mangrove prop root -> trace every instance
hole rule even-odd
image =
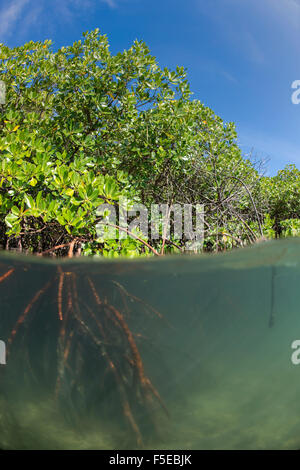
[[[144,308],[146,312],[151,312],[161,320],[162,320],[169,326],[167,327],[173,328],[173,326],[165,319],[161,313],[152,306],[147,303],[138,297],[130,293],[118,282],[114,280],[110,281],[117,287],[121,295],[125,305],[127,305],[124,299],[125,299],[126,296],[131,302],[136,302],[141,304]]]
[[[155,389],[150,380],[145,374],[142,360],[135,341],[133,335],[126,322],[122,314],[113,306],[107,303],[105,298],[105,308],[108,308],[118,319],[123,328],[128,340],[132,353],[134,364],[137,371],[140,383],[144,392],[144,396],[146,401],[152,401],[152,396],[150,392],[156,397],[169,417],[169,414],[157,390]]]
[[[60,314],[59,318],[61,321],[58,343],[58,373],[55,393],[56,397],[58,397],[62,380],[64,380],[66,363],[67,363],[68,354],[66,351],[65,336],[66,338],[66,329],[69,315],[72,308],[71,291],[70,279],[67,279],[67,288],[68,302],[66,311],[64,316],[62,310],[62,298],[59,305],[59,309]],[[60,284],[62,277],[63,272],[60,272],[59,284]],[[71,330],[70,336],[73,332]]]
[[[4,274],[0,277],[0,283],[2,282],[10,276],[11,276],[11,275],[15,270],[16,269],[12,268],[9,270]]]
[[[124,415],[133,431],[136,437],[137,445],[141,447],[143,446],[143,442],[141,433],[138,425],[135,420],[130,406],[129,401],[122,379],[121,375],[107,350],[106,350],[103,342],[100,344],[102,351],[103,356],[105,357],[109,367],[113,374],[117,385],[121,401],[121,403]],[[93,293],[96,299],[97,304],[100,305],[102,303],[97,293],[94,285],[90,278],[88,278]],[[97,321],[97,325],[99,329],[104,341],[106,341],[106,335],[101,323]],[[90,312],[95,319],[95,316],[93,312],[89,309]],[[91,334],[89,330],[87,331]]]
[[[147,402],[152,402],[152,397],[151,392],[158,400],[168,416],[170,416],[158,392],[154,387],[149,379],[145,375],[142,360],[140,355],[132,333],[127,324],[125,320],[123,315],[113,306],[108,303],[105,297],[104,304],[104,308],[106,312],[110,311],[117,319],[124,331],[126,336],[132,353],[134,366],[137,372],[140,384],[144,393],[144,400]],[[87,278],[97,303],[99,307],[103,304],[98,295],[92,280],[89,278]],[[121,290],[125,293],[125,288]]]
[[[30,311],[34,305],[38,300],[48,289],[52,283],[52,281],[49,281],[45,286],[38,291],[26,307],[24,311],[20,317],[18,319],[12,331],[8,340],[8,349],[7,353],[8,353],[11,345],[16,335],[19,328],[25,321]]]
[[[142,300],[128,292],[118,281],[110,281],[118,294],[118,306],[113,305],[114,299],[110,301],[106,295],[100,293],[90,276],[86,277],[92,297],[94,307],[86,302],[78,293],[76,272],[67,271],[58,266],[56,275],[41,288],[37,291],[18,318],[10,334],[8,341],[8,348],[9,352],[21,325],[25,328],[22,338],[22,343],[26,335],[26,330],[31,326],[36,316],[36,304],[54,282],[55,283],[56,295],[57,338],[56,343],[56,371],[55,382],[53,386],[55,399],[60,400],[73,399],[65,395],[74,389],[76,394],[82,385],[82,379],[85,375],[84,367],[88,359],[89,343],[95,350],[97,359],[103,367],[103,371],[95,374],[95,382],[100,387],[104,387],[104,378],[108,373],[115,382],[120,402],[120,408],[128,425],[132,432],[139,447],[143,446],[143,437],[135,415],[137,399],[147,409],[149,418],[153,421],[153,402],[157,401],[168,416],[168,411],[155,387],[145,373],[144,366],[135,338],[144,338],[141,334],[132,332],[127,322],[130,317],[131,309],[128,304],[138,304],[145,314],[151,313],[160,319],[164,318],[159,312]],[[6,279],[15,271],[13,267],[0,277],[0,283]],[[29,370],[32,369],[29,359]],[[30,372],[34,377],[34,370]],[[63,383],[67,386],[62,388]]]
[[[62,322],[63,317],[62,316],[62,297],[64,278],[64,273],[61,268],[60,266],[58,267],[59,273],[58,292],[58,312],[59,318]]]

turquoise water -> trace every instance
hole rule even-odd
[[[0,340],[6,344],[6,364],[0,365],[0,448],[21,449],[117,449],[136,448],[181,449],[300,449],[300,366],[292,363],[292,342],[300,338],[300,240],[292,239],[263,243],[226,254],[108,262],[94,259],[79,259],[60,262],[6,254],[0,255]]]

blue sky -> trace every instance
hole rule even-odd
[[[144,40],[162,67],[166,66],[173,68],[177,65],[186,67],[194,98],[198,99],[211,108],[226,121],[234,121],[237,126],[240,146],[246,156],[251,152],[255,158],[269,159],[266,165],[267,174],[272,174],[289,163],[295,163],[300,169],[300,105],[293,105],[291,101],[292,90],[291,85],[294,80],[300,80],[300,0],[0,0],[0,42],[12,47],[33,40],[53,39],[55,48],[72,43],[81,37],[82,32],[98,28],[109,37],[112,53],[129,48],[136,38]]]

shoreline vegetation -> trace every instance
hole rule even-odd
[[[108,39],[97,30],[83,34],[83,38],[72,45],[54,51],[51,41],[31,42],[14,49],[0,44],[0,79],[5,85],[5,103],[0,105],[0,244],[2,249],[46,256],[69,257],[87,255],[118,257],[158,256],[183,252],[186,240],[166,236],[161,222],[159,240],[149,241],[137,228],[125,239],[107,239],[97,236],[97,209],[104,203],[116,209],[121,198],[126,198],[130,204],[142,204],[148,208],[153,204],[203,204],[205,213],[203,252],[219,252],[254,243],[260,240],[300,235],[300,171],[293,165],[289,165],[272,177],[264,176],[263,162],[243,155],[237,143],[237,135],[234,123],[226,123],[199,100],[193,100],[185,69],[179,66],[173,71],[160,68],[144,42],[136,40],[128,50],[112,55],[109,49]],[[174,221],[170,215],[171,232]],[[125,228],[115,225],[120,232]]]

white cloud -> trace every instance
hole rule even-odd
[[[300,0],[210,0],[205,2],[202,0],[198,0],[197,4],[197,8],[200,13],[208,17],[218,28],[218,33],[223,37],[225,42],[230,43],[231,49],[234,49],[250,61],[259,65],[265,62],[269,55],[268,44],[268,37],[263,38],[262,33],[258,38],[256,35],[255,21],[257,18],[257,25],[265,24],[270,33],[276,35],[289,43],[292,50],[299,47],[300,31]]]
[[[299,29],[300,23],[300,4],[299,0],[266,0],[266,5],[268,12],[276,18],[278,22],[282,24],[286,29],[290,31],[297,28],[299,34]]]
[[[250,59],[254,62],[258,64],[260,64],[264,62],[265,58],[264,59],[264,54],[262,50],[257,41],[256,41],[254,37],[249,31],[245,31],[242,36],[241,38],[243,47],[244,47],[248,54]]]
[[[237,84],[238,82],[238,80],[230,73],[225,70],[221,69],[220,68],[219,73],[230,82]]]
[[[257,39],[251,31],[248,22],[247,10],[256,13],[256,6],[260,5],[261,0],[238,0],[213,0],[206,2],[198,0],[197,7],[200,13],[205,16],[216,25],[218,33],[226,43],[230,44],[231,50],[235,50],[246,59],[257,64],[261,64],[265,61],[263,50]],[[270,0],[275,2],[278,0]]]
[[[11,35],[13,33],[13,29],[16,23],[20,18],[23,12],[26,5],[28,4],[29,0],[15,0],[11,2],[6,2],[8,5],[2,7],[0,11],[0,43],[4,40],[7,35]]]
[[[101,2],[106,4],[111,8],[115,8],[117,6],[115,0],[101,0]]]
[[[4,0],[4,4],[0,9],[0,43],[5,41],[9,36],[16,33],[16,27],[18,24],[18,35],[25,35],[33,24],[37,24],[44,21],[48,11],[50,9],[66,22],[71,22],[78,14],[87,13],[92,9],[96,7],[97,0],[52,0],[51,4],[48,0],[39,0],[39,2],[32,0]],[[116,9],[118,0],[98,0],[99,3],[105,4],[111,9]]]

